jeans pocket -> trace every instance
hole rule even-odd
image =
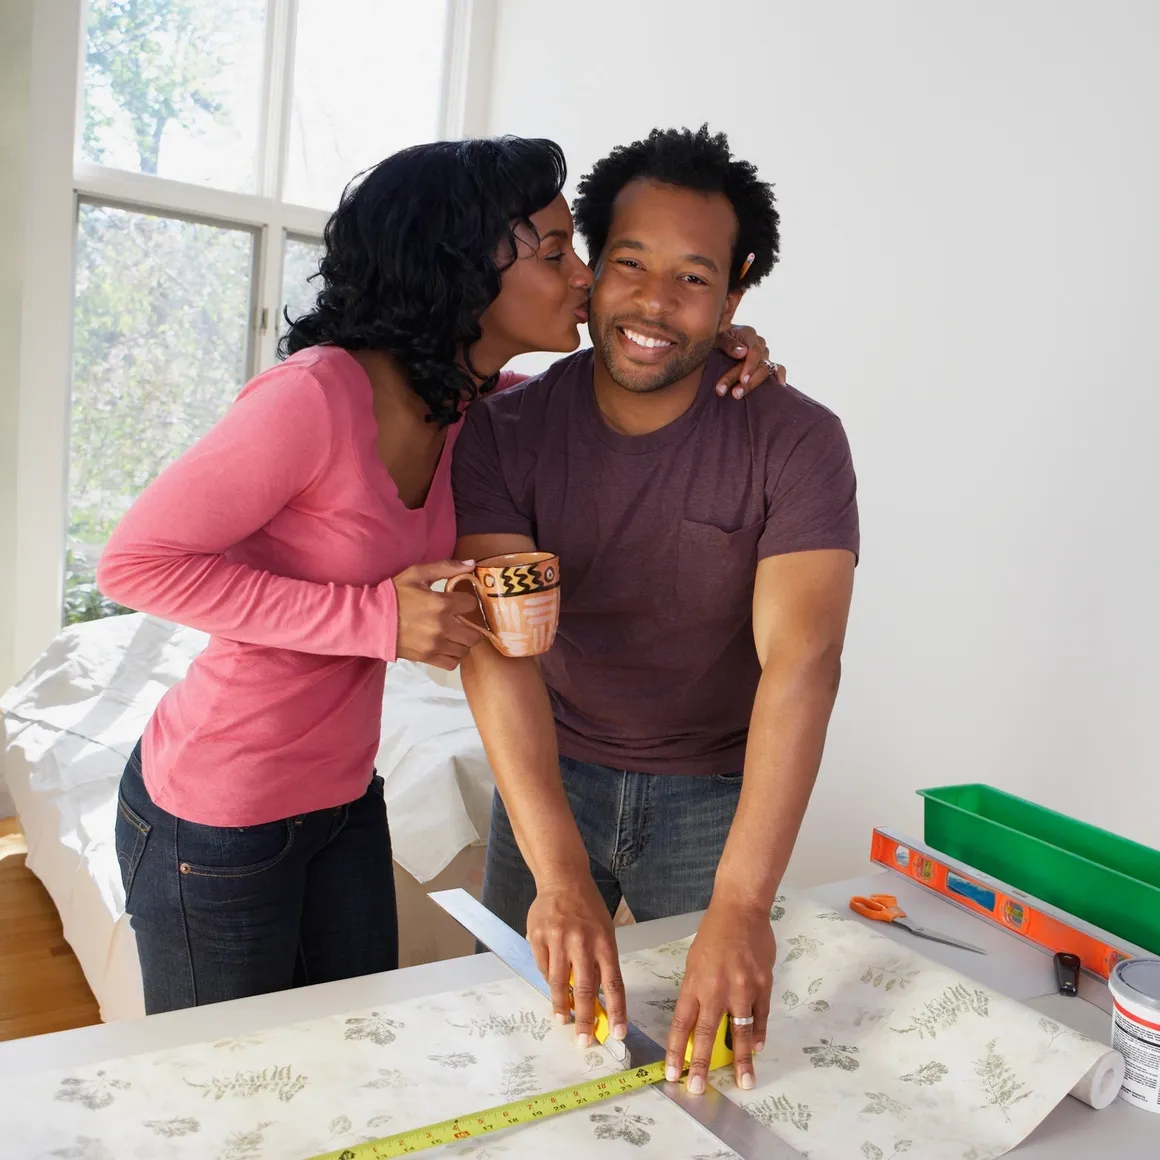
[[[271,869],[284,860],[294,845],[297,828],[292,818],[245,827],[217,827],[181,820],[178,825],[178,867],[181,874],[201,877],[225,879],[250,877]]]
[[[712,775],[715,782],[728,786],[740,788],[743,778],[743,774],[741,771],[725,774],[718,774]]]
[[[126,801],[123,792],[118,792],[118,808],[115,826],[115,845],[125,897],[125,904],[127,910],[134,881],[153,825],[138,814]]]

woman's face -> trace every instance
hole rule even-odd
[[[587,321],[587,300],[594,276],[572,247],[573,225],[569,208],[561,194],[554,201],[531,217],[535,233],[520,225],[516,231],[518,250],[516,258],[501,275],[501,292],[479,319],[483,337],[471,352],[472,361],[480,371],[487,373],[519,354],[537,351],[570,352],[579,346],[579,326]]]

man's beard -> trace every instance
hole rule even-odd
[[[675,345],[674,353],[662,363],[655,366],[633,365],[627,374],[622,352],[618,349],[616,331],[623,326],[633,330],[632,320],[614,319],[604,324],[594,336],[594,345],[600,360],[614,382],[623,389],[635,393],[651,393],[668,387],[703,367],[715,346],[715,336],[694,344],[686,335],[676,332],[667,332],[666,337],[672,339]]]

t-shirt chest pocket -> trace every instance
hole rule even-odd
[[[729,619],[750,611],[757,563],[757,545],[764,527],[763,521],[728,531],[711,524],[683,518],[680,527],[676,576],[676,603],[680,607],[696,614],[698,619]]]

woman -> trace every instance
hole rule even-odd
[[[471,568],[447,559],[456,538],[448,466],[463,406],[499,384],[502,366],[520,352],[575,350],[592,274],[572,249],[563,155],[551,141],[507,139],[421,145],[389,157],[348,190],[327,228],[316,309],[291,324],[282,363],[249,381],[224,419],[146,489],[117,528],[97,567],[99,588],[119,603],[206,631],[210,643],[156,709],[122,776],[116,844],[143,975],[146,1011],[151,1013],[390,969],[398,964],[390,839],[380,778],[374,773],[386,664],[400,657],[453,670],[479,634],[458,617],[476,607],[472,595],[434,593],[430,585]],[[747,335],[747,369],[756,368],[765,345]],[[736,354],[738,331],[720,342]]]

